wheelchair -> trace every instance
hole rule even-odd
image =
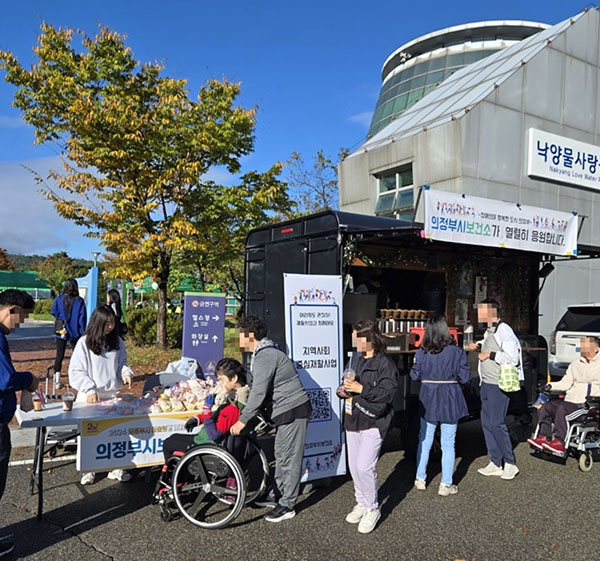
[[[259,498],[266,490],[269,473],[269,464],[267,458],[258,441],[259,436],[266,434],[271,428],[268,422],[262,418],[243,436],[228,435],[220,444],[204,444],[195,446],[184,452],[175,453],[163,467],[154,496],[154,502],[159,504],[161,519],[169,523],[177,512],[191,523],[205,529],[216,529],[225,527],[237,518],[244,506]]]
[[[567,434],[565,440],[565,453],[534,449],[534,455],[548,455],[556,457],[566,462],[569,456],[577,458],[579,469],[584,472],[589,472],[592,468],[594,460],[594,455],[599,453],[600,447],[600,397],[589,395],[586,399],[585,407],[567,416]],[[551,399],[560,399],[564,392],[542,392]],[[539,435],[539,423],[533,435],[533,439]]]

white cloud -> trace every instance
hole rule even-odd
[[[58,251],[65,251],[74,257],[89,257],[89,252],[98,247],[98,241],[84,238],[84,230],[61,218],[56,212],[51,202],[41,195],[33,174],[25,166],[37,172],[43,177],[47,176],[49,168],[59,168],[59,162],[54,158],[44,158],[20,163],[0,163],[0,247],[4,247],[9,253],[26,254],[48,254]]]
[[[0,127],[5,128],[20,128],[29,126],[23,119],[19,117],[15,117],[5,116],[0,115]]]
[[[365,128],[368,128],[370,124],[373,115],[373,111],[367,111],[352,115],[348,119],[349,122],[359,124]]]

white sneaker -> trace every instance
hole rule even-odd
[[[422,479],[417,479],[419,478],[415,479],[414,486],[417,490],[421,491],[425,491],[426,489],[426,481]]]
[[[457,485],[453,484],[449,485],[441,483],[438,490],[438,495],[445,496],[453,495],[458,493],[458,489]]]
[[[56,372],[54,375],[54,385],[55,389],[62,389],[64,386],[61,381],[61,374],[60,372]]]
[[[81,479],[80,481],[81,485],[90,485],[94,483],[95,481],[95,473],[93,472],[87,472],[82,474]]]
[[[367,509],[359,523],[358,528],[358,532],[364,534],[369,533],[374,530],[375,527],[381,516],[380,508],[375,508],[373,509]]]
[[[356,504],[353,509],[346,517],[346,522],[353,524],[358,524],[362,519],[364,515],[369,509],[360,504]]]
[[[502,476],[503,472],[503,469],[490,461],[488,465],[484,468],[481,468],[477,470],[481,475],[488,476]]]
[[[108,472],[107,478],[113,480],[117,480],[121,482],[126,482],[130,481],[132,477],[130,473],[121,469],[116,469]]]
[[[501,479],[506,480],[510,480],[514,479],[517,474],[519,473],[519,469],[518,468],[515,464],[505,463],[503,471],[501,477]]]

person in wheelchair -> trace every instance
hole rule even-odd
[[[581,411],[585,411],[586,396],[600,396],[600,338],[590,336],[580,338],[581,356],[571,363],[562,379],[558,381],[545,386],[544,391],[565,391],[565,399],[554,399],[547,402],[540,409],[538,415],[539,428],[537,437],[528,439],[528,444],[537,449],[547,451],[557,455],[565,455],[565,440],[568,430],[568,423]],[[554,438],[551,430],[554,423]]]
[[[218,393],[214,408],[210,413],[197,415],[187,420],[185,428],[188,433],[194,430],[198,425],[202,425],[200,430],[195,435],[178,433],[170,436],[163,442],[163,450],[165,462],[157,491],[169,485],[169,478],[171,469],[169,460],[174,456],[182,457],[189,448],[204,444],[212,444],[221,442],[228,433],[230,429],[238,420],[247,400],[249,389],[246,383],[246,376],[245,369],[237,360],[230,358],[223,358],[218,362],[215,370],[218,381],[224,390],[220,400]]]

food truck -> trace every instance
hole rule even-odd
[[[405,420],[416,417],[418,386],[408,375],[427,318],[434,313],[444,313],[459,345],[483,335],[477,323],[476,304],[487,297],[497,298],[503,308],[503,318],[514,330],[522,343],[525,387],[511,397],[511,411],[528,421],[527,406],[535,401],[538,384],[547,378],[547,346],[544,338],[538,335],[538,311],[540,272],[549,256],[543,254],[499,247],[484,247],[426,239],[422,224],[332,210],[253,229],[247,237],[245,252],[245,313],[265,317],[269,326],[269,336],[285,350],[284,299],[284,274],[341,275],[343,284],[344,352],[351,350],[351,325],[361,319],[376,319],[388,343],[387,351],[397,362],[399,371],[398,390],[394,405],[398,419]],[[472,387],[465,390],[470,411],[475,417],[480,409],[476,353],[471,351],[468,355],[473,377]]]

